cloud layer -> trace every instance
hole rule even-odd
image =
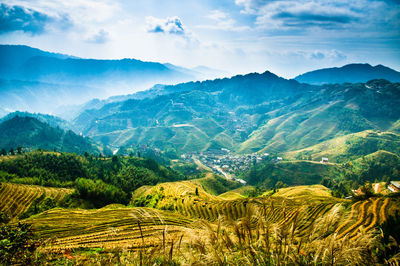
[[[3,33],[15,31],[22,31],[28,33],[34,34],[38,34],[43,33],[47,24],[48,23],[53,21],[54,19],[45,14],[31,9],[20,6],[11,6],[4,4],[0,4],[0,33]]]
[[[344,0],[331,1],[319,0],[301,0],[297,1],[291,0],[236,0],[235,3],[242,8],[242,14],[256,15],[256,20],[255,24],[260,28],[268,30],[278,30],[283,32],[290,30],[298,30],[303,32],[313,28],[317,28],[325,30],[359,29],[379,24],[388,28],[398,25],[399,13],[399,8],[393,8],[394,3],[389,1],[379,0],[356,0],[352,1]]]

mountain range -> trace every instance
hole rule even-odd
[[[217,77],[226,76],[226,72],[201,66],[190,69],[167,63],[146,62],[135,59],[107,60],[87,59],[57,53],[53,53],[22,45],[0,45],[0,116],[13,111],[25,111],[57,114],[70,119],[83,110],[88,108],[88,102],[95,98],[99,99],[96,108],[108,102],[131,98],[135,99],[170,93],[160,89],[166,86],[157,84],[175,84],[188,81],[209,79]],[[301,83],[316,84],[349,83],[366,82],[372,79],[384,79],[394,82],[400,82],[400,73],[382,65],[372,66],[368,64],[352,64],[337,68],[320,69],[303,74],[294,79]],[[105,99],[109,96],[124,95],[118,99]]]
[[[130,99],[108,103],[97,108],[84,111],[72,121],[73,125],[86,135],[105,144],[117,147],[145,144],[163,149],[174,148],[180,153],[225,148],[241,153],[260,152],[269,152],[278,153],[302,149],[344,135],[367,130],[398,130],[400,115],[400,84],[382,80],[373,80],[366,83],[325,85],[319,86],[300,83],[294,80],[286,80],[268,72],[260,74],[255,73],[210,81],[185,83],[172,86],[163,86],[153,91],[154,95],[141,99]]]
[[[295,80],[304,83],[319,85],[324,84],[345,83],[349,83],[366,82],[372,79],[384,79],[388,80],[392,82],[400,82],[400,73],[392,69],[382,65],[371,66],[370,64],[350,64],[342,67],[338,67],[322,69],[317,70],[305,73],[296,77],[295,76]]]
[[[81,104],[94,98],[104,98],[114,95],[130,93],[148,88],[158,83],[173,84],[185,81],[194,80],[205,77],[207,69],[192,70],[170,64],[163,64],[155,62],[146,62],[134,59],[108,60],[85,59],[67,55],[47,52],[27,46],[17,45],[0,45],[0,106],[9,111],[17,110],[35,112],[55,112],[60,105]]]
[[[83,59],[66,55],[50,53],[24,46],[4,46],[0,47],[0,54],[3,59],[0,66],[0,97],[1,105],[0,114],[19,107],[27,110],[45,108],[61,111],[70,121],[39,114],[14,113],[2,120],[4,124],[17,116],[37,118],[36,126],[42,123],[62,131],[70,129],[104,145],[115,148],[127,148],[139,145],[146,145],[164,150],[173,149],[180,153],[226,148],[238,153],[266,152],[271,153],[286,153],[290,156],[298,158],[309,153],[301,153],[295,156],[288,153],[313,147],[313,150],[320,150],[316,145],[351,134],[369,130],[373,132],[385,131],[395,134],[400,132],[400,93],[399,72],[380,65],[374,67],[367,64],[352,64],[337,68],[316,70],[289,80],[278,76],[268,71],[211,80],[186,82],[175,85],[153,85],[150,89],[130,94],[115,96],[101,100],[92,96],[101,94],[102,79],[134,83],[137,78],[150,80],[155,84],[158,77],[171,78],[178,76],[192,79],[191,70],[169,64],[151,63],[132,59],[114,60],[103,60]],[[68,106],[68,97],[91,100],[81,104]],[[27,119],[15,121],[20,124],[33,122]]]

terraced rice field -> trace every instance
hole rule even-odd
[[[272,224],[276,224],[285,226],[295,222],[297,227],[297,236],[303,236],[307,234],[316,220],[322,217],[330,211],[335,205],[340,204],[348,206],[349,210],[342,216],[342,223],[338,225],[336,232],[340,239],[347,235],[351,238],[357,237],[358,233],[365,231],[372,230],[378,225],[384,222],[388,215],[394,214],[395,210],[400,210],[400,204],[399,200],[387,198],[372,198],[363,202],[357,202],[353,204],[350,201],[338,199],[331,196],[326,188],[320,185],[295,187],[283,189],[279,192],[270,197],[248,198],[241,198],[233,200],[227,200],[222,197],[206,196],[207,192],[202,191],[197,197],[194,192],[194,187],[188,186],[186,187],[180,184],[181,188],[185,187],[184,190],[176,188],[175,192],[169,188],[163,190],[152,188],[144,193],[150,194],[156,191],[164,196],[161,201],[163,205],[173,202],[174,210],[185,216],[194,219],[203,219],[213,222],[221,216],[231,220],[236,220],[249,215],[265,217],[268,222]]]
[[[41,237],[51,239],[43,249],[55,252],[82,247],[111,249],[115,248],[134,249],[155,246],[163,242],[167,245],[172,242],[184,241],[188,241],[185,235],[185,231],[190,230],[196,230],[192,220],[174,213],[147,208],[123,208],[113,209],[103,208],[96,210],[74,210],[54,209],[43,213],[38,216],[26,220],[26,222],[32,224],[34,230],[40,233]]]
[[[84,247],[89,248],[102,248],[106,250],[117,248],[132,250],[144,247],[159,247],[161,242],[168,246],[174,243],[191,243],[194,234],[206,236],[208,231],[206,224],[217,227],[218,221],[222,221],[229,225],[231,221],[238,221],[249,218],[250,225],[254,230],[258,225],[260,218],[269,224],[274,224],[281,228],[289,228],[292,224],[296,225],[295,236],[300,239],[308,235],[314,229],[314,225],[338,205],[343,206],[335,232],[339,239],[346,237],[354,240],[363,232],[373,230],[390,215],[400,208],[400,200],[393,198],[371,198],[364,201],[353,203],[349,201],[334,198],[325,193],[325,189],[318,191],[319,187],[292,188],[296,191],[283,190],[285,197],[280,194],[267,197],[247,198],[228,200],[215,196],[210,195],[193,182],[183,182],[162,184],[152,187],[141,188],[133,194],[141,197],[155,193],[162,198],[154,208],[147,208],[141,207],[131,208],[118,206],[101,208],[97,210],[65,209],[54,209],[32,217],[26,220],[48,242],[42,249],[53,252]],[[158,209],[166,204],[172,204],[173,211],[165,211]],[[310,188],[315,198],[302,199],[304,195],[310,193]],[[198,195],[194,192],[198,187]]]
[[[399,199],[383,198],[370,198],[370,199],[360,202],[353,204],[350,212],[346,221],[339,226],[336,230],[339,239],[345,237],[349,237],[352,239],[356,238],[363,233],[374,229],[377,225],[381,224],[386,220],[389,215],[394,215],[396,211],[400,211],[400,203]]]
[[[59,188],[51,188],[38,186],[17,184],[7,183],[0,183],[0,211],[5,213],[12,219],[17,219],[20,215],[24,213],[35,200],[39,198],[45,193],[45,197],[51,197],[57,201],[61,200],[66,194],[72,193],[73,189]]]

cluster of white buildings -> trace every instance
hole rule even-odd
[[[267,152],[261,155],[259,154],[233,155],[228,149],[223,148],[220,150],[213,150],[204,152],[196,153],[185,154],[180,157],[187,161],[189,161],[195,158],[199,160],[202,164],[212,169],[216,172],[221,173],[225,175],[224,173],[231,175],[238,171],[244,171],[249,170],[252,165],[259,163],[266,160],[272,160]],[[282,158],[279,159],[282,160]]]

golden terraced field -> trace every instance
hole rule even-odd
[[[152,187],[142,187],[133,195],[137,197],[158,194],[161,198],[155,208],[111,206],[96,210],[67,209],[53,209],[25,220],[40,234],[43,239],[51,239],[43,249],[58,252],[66,249],[87,248],[100,248],[111,250],[117,247],[132,250],[142,247],[156,246],[161,243],[165,245],[173,243],[190,243],[193,239],[193,234],[201,235],[221,222],[226,225],[233,224],[244,219],[248,220],[252,231],[257,228],[261,220],[265,223],[283,228],[288,228],[295,225],[295,236],[299,239],[307,237],[314,228],[316,223],[341,206],[340,223],[335,224],[336,228],[332,234],[336,234],[338,239],[346,237],[356,239],[361,233],[372,230],[375,226],[384,222],[387,216],[400,209],[399,199],[379,198],[373,198],[355,203],[331,197],[323,186],[308,186],[283,189],[273,196],[228,200],[206,193],[197,183],[188,181],[165,183]],[[172,204],[173,211],[164,211],[157,208]],[[194,193],[198,187],[198,196]],[[305,194],[309,200],[304,200]]]
[[[37,199],[41,198],[43,194],[47,197],[50,197],[57,201],[61,200],[66,194],[72,193],[73,189],[59,188],[53,188],[30,185],[15,184],[9,183],[0,183],[0,211],[8,215],[11,219],[15,219],[28,210],[29,206]]]

